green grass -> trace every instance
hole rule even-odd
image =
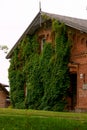
[[[0,109],[0,130],[87,130],[87,114],[85,113],[79,113],[57,112],[44,111],[30,110],[26,110],[10,109]]]

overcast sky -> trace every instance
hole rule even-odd
[[[9,47],[9,51],[17,41],[22,34],[33,19],[35,17],[39,10],[39,0],[4,0],[0,0],[0,45],[6,45]],[[63,15],[80,18],[87,19],[87,0],[40,0],[41,1],[41,5],[42,11]],[[5,59],[5,55],[6,56],[3,52],[0,51],[0,81],[1,83],[8,84],[8,73],[9,61]]]

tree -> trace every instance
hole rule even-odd
[[[6,53],[8,52],[8,47],[5,45],[0,45],[0,50],[3,50],[5,54]]]

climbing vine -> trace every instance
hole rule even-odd
[[[17,48],[14,51],[14,53],[11,60],[11,64],[9,70],[9,75],[11,91],[11,101],[14,108],[24,108],[39,109],[50,110],[59,111],[63,111],[65,107],[66,103],[66,99],[67,91],[68,88],[70,83],[68,66],[70,53],[70,44],[67,32],[67,28],[66,27],[63,23],[59,23],[58,21],[54,20],[52,20],[52,30],[55,35],[55,44],[53,47],[52,43],[45,43],[43,50],[40,55],[39,52],[39,44],[36,35],[31,36],[27,35],[19,44]],[[27,89],[27,93],[25,96],[25,87]]]

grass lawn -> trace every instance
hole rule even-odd
[[[0,130],[87,130],[87,114],[85,113],[78,113],[62,112],[54,112],[46,111],[30,110],[26,110],[10,109],[0,109]]]

